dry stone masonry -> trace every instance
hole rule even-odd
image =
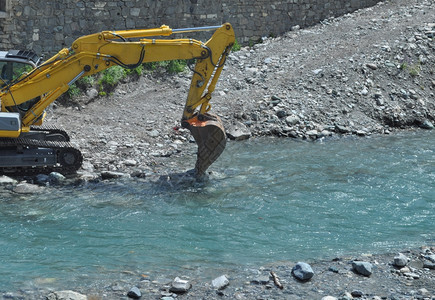
[[[104,30],[119,30],[133,28],[146,28],[159,27],[163,24],[176,28],[216,25],[231,21],[235,29],[238,41],[244,43],[254,42],[263,36],[278,35],[290,30],[295,25],[305,27],[331,17],[341,15],[376,4],[380,0],[288,0],[282,1],[260,0],[225,0],[221,1],[207,0],[167,0],[163,1],[149,0],[88,1],[78,0],[48,1],[20,0],[0,0],[0,49],[32,49],[39,53],[53,54],[64,47],[69,47],[75,39],[80,36]],[[194,38],[206,38],[205,35]]]

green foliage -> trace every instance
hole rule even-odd
[[[133,69],[124,69],[125,71],[126,76],[141,76],[143,73],[144,69],[144,65],[142,64],[137,67]]]
[[[115,65],[97,74],[80,78],[75,84],[71,86],[66,95],[70,98],[76,97],[83,93],[88,89],[93,87],[97,87],[100,96],[106,96],[111,94],[118,84],[124,80],[134,80],[139,78],[145,71],[167,73],[173,74],[183,72],[190,60],[170,60],[172,61],[167,61],[144,63],[133,69],[128,69]]]
[[[78,86],[89,87],[93,86],[95,83],[95,77],[93,76],[85,76],[87,77],[83,77],[78,80],[77,83]]]
[[[420,63],[414,64],[408,64],[405,62],[401,64],[400,65],[400,69],[404,71],[408,71],[409,75],[413,77],[419,76],[421,69],[421,67]]]
[[[188,63],[188,61],[184,60],[168,60],[170,61],[165,61],[153,62],[145,63],[143,64],[143,68],[148,71],[153,71],[166,72],[172,74],[180,73],[184,71],[185,70]]]
[[[101,78],[99,80],[99,85],[102,86],[106,86],[113,87],[126,77],[126,73],[125,69],[120,66],[113,66],[103,71],[102,74]]]
[[[240,50],[241,49],[241,45],[239,44],[237,40],[236,39],[233,45],[232,50],[233,51],[235,52]]]
[[[81,91],[79,87],[75,84],[71,85],[67,92],[68,96],[71,98],[78,96],[81,94]]]

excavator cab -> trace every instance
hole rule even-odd
[[[32,51],[8,50],[10,51],[0,51],[0,88],[16,80],[24,74],[29,72],[36,68],[40,61],[40,57],[38,56]]]
[[[14,82],[18,81],[21,76],[30,72],[38,66],[41,60],[41,59],[37,54],[32,51],[9,50],[8,52],[4,51],[0,51],[0,89]],[[27,112],[29,108],[39,100],[39,96],[35,98],[20,104],[9,107],[6,109],[11,112],[20,112],[22,116]]]

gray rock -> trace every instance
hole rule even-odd
[[[99,95],[98,91],[94,88],[91,88],[86,91],[86,95],[90,100],[98,96]]]
[[[16,180],[7,176],[3,175],[4,176],[0,176],[0,185],[16,184],[17,182]]]
[[[370,276],[372,273],[372,264],[368,262],[358,261],[353,261],[352,264],[353,270],[359,274],[366,276]]]
[[[343,134],[351,132],[351,131],[348,127],[340,125],[336,125],[335,127],[336,131]]]
[[[175,293],[185,293],[191,288],[191,284],[186,280],[183,280],[178,277],[176,277],[171,284],[171,286],[169,291]]]
[[[310,265],[304,262],[299,262],[293,267],[292,272],[293,276],[302,281],[306,281],[312,278],[314,274],[314,273]]]
[[[270,276],[268,275],[263,275],[265,276],[261,276],[257,277],[251,281],[251,283],[256,284],[266,285],[270,280]]]
[[[424,261],[423,264],[423,268],[432,269],[430,270],[435,270],[435,263],[427,261]]]
[[[26,183],[19,183],[11,190],[14,192],[20,194],[31,194],[40,193],[45,189],[42,187],[37,185]]]
[[[137,164],[137,162],[136,161],[132,159],[128,159],[128,160],[123,161],[123,164],[126,166],[136,166]]]
[[[276,113],[276,114],[278,117],[279,118],[283,118],[287,116],[287,112],[284,110],[278,110]]]
[[[87,300],[87,296],[70,290],[66,290],[64,291],[58,291],[52,292],[48,295],[46,296],[47,300]]]
[[[406,272],[408,273],[404,273],[404,277],[405,276],[409,278],[418,279],[420,278],[420,275],[412,272]]]
[[[294,125],[300,122],[300,118],[299,117],[295,115],[287,116],[285,120],[288,126]]]
[[[405,267],[409,260],[407,259],[409,258],[404,255],[405,254],[399,253],[399,255],[395,256],[393,262],[394,265],[398,267]]]
[[[363,296],[365,294],[361,291],[359,290],[355,290],[351,292],[351,296],[354,297],[359,298]]]
[[[429,255],[425,255],[424,258],[434,263],[435,263],[435,254],[431,254]]]
[[[429,120],[425,120],[420,126],[421,128],[426,129],[427,129],[431,130],[435,128],[435,127]]]
[[[129,177],[129,175],[124,173],[111,171],[104,171],[100,173],[103,180],[108,179],[114,179],[124,177]]]
[[[35,179],[36,183],[44,185],[48,183],[49,181],[49,176],[45,174],[38,174]]]
[[[150,137],[158,137],[160,135],[159,130],[158,132],[155,128],[154,130],[149,131],[148,134]]]
[[[225,275],[221,275],[223,276],[218,277],[213,280],[212,281],[212,286],[216,289],[220,290],[225,288],[225,287],[229,285],[229,281],[227,277]]]
[[[366,66],[371,69],[374,70],[375,70],[379,67],[374,63],[367,63]]]
[[[48,177],[49,182],[53,184],[58,184],[63,182],[64,180],[65,182],[66,177],[61,174],[57,172],[51,172]]]
[[[227,135],[230,139],[238,141],[248,139],[250,138],[251,134],[248,128],[242,123],[238,121],[233,121],[228,127],[227,125],[226,133]]]
[[[142,296],[141,292],[138,287],[135,287],[131,288],[129,292],[127,294],[128,297],[134,299],[138,299]]]

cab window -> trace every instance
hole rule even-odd
[[[1,69],[0,78],[0,86],[3,86],[18,78],[24,73],[31,71],[33,69],[31,65],[23,63],[18,62],[4,61],[0,61],[0,71]]]

